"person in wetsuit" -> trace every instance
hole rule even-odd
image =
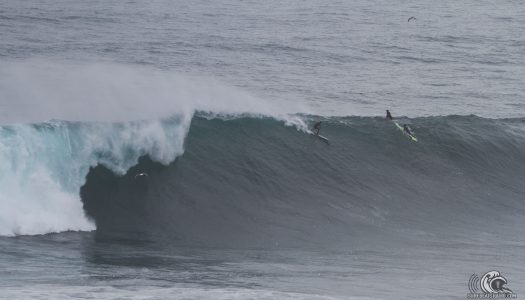
[[[393,120],[393,118],[389,110],[386,110],[386,119],[389,120]]]
[[[408,125],[406,124],[403,125],[404,132],[411,136],[413,135],[413,134],[410,129]]]
[[[312,130],[316,135],[319,135],[319,132],[321,128],[321,124],[322,122],[320,121],[316,123],[315,123]]]

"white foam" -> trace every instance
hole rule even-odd
[[[138,162],[139,157],[147,154],[154,160],[164,164],[170,163],[179,155],[183,153],[183,142],[188,130],[191,118],[181,116],[162,121],[158,120],[106,124],[54,122],[37,126],[29,125],[17,125],[0,128],[0,235],[9,236],[23,234],[40,234],[70,230],[94,230],[94,224],[84,214],[79,194],[90,167],[101,163],[118,174],[124,174],[132,166]]]

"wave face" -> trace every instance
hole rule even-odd
[[[380,118],[353,117],[324,119],[322,133],[332,141],[329,146],[316,138],[274,119],[242,117],[231,119],[193,117],[185,143],[185,153],[167,166],[157,164],[183,151],[179,139],[167,157],[159,154],[144,157],[123,176],[116,171],[135,163],[142,151],[133,151],[130,159],[122,160],[125,150],[118,157],[119,164],[108,159],[100,166],[91,169],[81,193],[85,211],[95,220],[98,236],[140,237],[192,243],[231,246],[236,244],[253,246],[296,245],[395,241],[459,237],[463,240],[484,237],[495,241],[502,236],[516,231],[525,209],[522,197],[525,191],[522,181],[525,174],[525,119],[485,119],[473,116],[432,117],[401,120],[410,123],[420,141],[416,143],[408,140],[392,123]],[[138,172],[147,172],[149,177],[134,178]],[[96,166],[96,159],[91,159],[85,166]],[[75,187],[84,182],[82,176],[77,176],[78,182]],[[138,141],[132,145],[139,147],[144,141]],[[304,116],[306,123],[315,118]],[[178,139],[183,133],[171,133]]]

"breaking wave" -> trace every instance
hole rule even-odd
[[[368,238],[388,232],[390,237],[402,232],[404,236],[436,236],[453,228],[472,228],[505,217],[506,221],[499,224],[512,228],[512,219],[521,215],[525,208],[520,196],[525,192],[521,182],[525,168],[525,119],[492,120],[471,116],[432,117],[400,120],[411,125],[419,139],[418,143],[411,142],[392,123],[380,118],[366,117],[324,118],[322,133],[331,140],[330,146],[285,121],[267,117],[231,116],[227,118],[211,117],[205,112],[189,118],[178,116],[156,121],[139,121],[119,123],[97,123],[54,121],[37,124],[3,126],[0,130],[0,190],[0,235],[37,234],[70,230],[93,230],[102,235],[143,235],[187,242],[222,244],[243,243],[251,245],[309,243],[312,236],[331,242]],[[323,117],[301,116],[306,124]],[[497,233],[501,227],[489,227],[482,234]],[[148,173],[146,177],[135,177],[139,173]],[[461,235],[462,230],[451,231]]]
[[[473,238],[476,232],[495,239],[502,230],[510,232],[517,228],[525,209],[522,196],[525,192],[522,180],[525,174],[525,119],[489,119],[472,116],[447,116],[397,119],[403,123],[409,123],[420,141],[416,143],[406,138],[391,122],[376,117],[326,117],[289,113],[298,110],[277,106],[216,83],[184,78],[158,71],[129,69],[121,66],[78,66],[10,64],[0,72],[0,108],[10,106],[14,116],[1,115],[4,125],[0,127],[0,235],[7,236],[96,229],[97,236],[143,237],[188,243],[261,246],[334,243],[429,238],[445,234]],[[331,140],[329,145],[308,134],[306,128],[318,120],[323,120],[322,134]],[[82,98],[75,99],[74,86],[83,86]],[[85,110],[89,115],[74,114]],[[30,90],[22,86],[30,82]]]

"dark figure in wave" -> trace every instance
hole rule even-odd
[[[411,136],[413,135],[413,134],[410,129],[408,125],[406,124],[403,125],[404,132]]]
[[[315,123],[312,130],[313,131],[315,135],[319,135],[319,133],[321,128],[321,124],[322,122],[320,121],[316,123]]]
[[[389,110],[386,110],[386,119],[389,120],[393,120],[393,118]]]

